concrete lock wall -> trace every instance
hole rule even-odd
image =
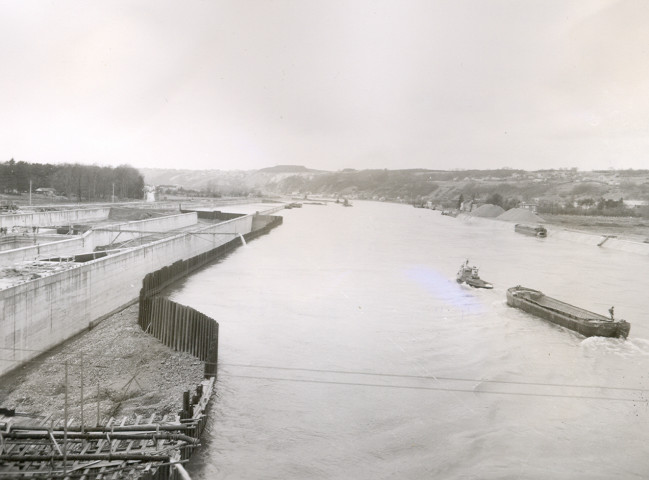
[[[7,227],[10,229],[15,226],[23,227],[42,226],[68,225],[70,224],[108,218],[110,211],[110,207],[72,210],[65,210],[41,212],[0,215],[0,227]]]
[[[184,228],[197,224],[198,218],[195,212],[168,216],[158,218],[135,221],[100,227],[92,230],[86,241],[85,252],[93,251],[97,246],[107,246],[114,242],[122,242],[134,239],[140,238],[142,234],[150,233],[163,232]]]
[[[90,231],[82,236],[68,239],[55,241],[48,243],[19,248],[0,252],[0,266],[8,266],[27,261],[34,260],[45,255],[50,256],[54,256],[69,255],[73,252],[82,252],[85,239],[84,237],[90,233]]]
[[[184,233],[127,251],[74,266],[69,270],[23,283],[0,291],[0,349],[3,359],[0,363],[0,375],[7,372],[77,334],[119,309],[137,300],[143,280],[146,274],[181,259],[186,259],[204,252],[251,231],[253,215],[206,227],[191,233]]]
[[[164,232],[187,227],[197,224],[197,216],[195,212],[151,219],[122,223],[90,230],[79,236],[73,238],[35,245],[0,252],[0,266],[7,266],[26,261],[30,261],[46,257],[65,256],[82,253],[90,253],[98,246],[105,246],[114,241],[122,242],[139,237],[141,232]]]

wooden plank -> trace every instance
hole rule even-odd
[[[135,441],[134,440],[130,440],[125,450],[127,453],[131,451],[132,448]],[[142,417],[141,415],[138,415],[135,420],[134,425],[138,425]]]
[[[103,449],[103,444],[107,442],[107,440],[102,439],[97,442],[97,448],[95,452],[96,453],[101,453],[102,447]],[[99,480],[103,478],[103,473],[105,472],[106,468],[105,466],[102,466],[99,471],[96,477],[97,480]],[[110,427],[115,419],[112,416],[107,423],[105,427]],[[89,470],[84,470],[84,475],[86,475],[88,471]]]
[[[83,454],[87,453],[87,451],[92,447],[93,443],[94,442],[88,441],[82,449],[80,453]],[[72,467],[70,470],[77,470],[84,467],[81,465],[81,461],[74,461]]]

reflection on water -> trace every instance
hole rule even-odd
[[[649,336],[647,320],[649,276],[629,273],[648,269],[649,258],[550,238],[540,239],[515,234],[506,223],[473,225],[437,212],[400,205],[354,202],[354,208],[306,206],[281,213],[285,224],[190,278],[172,294],[174,300],[190,305],[220,322],[219,380],[203,447],[188,465],[192,478],[357,478],[620,478],[641,478],[649,472],[649,459],[645,454],[649,409],[647,405]],[[615,304],[616,315],[632,322],[630,340],[585,338],[505,305],[505,289],[518,283],[602,314]],[[477,290],[455,283],[455,272],[467,257],[494,286],[494,290]]]

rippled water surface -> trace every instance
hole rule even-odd
[[[189,278],[171,294],[174,300],[191,306],[215,318],[220,324],[219,378],[202,447],[187,466],[193,479],[411,479],[532,478],[574,479],[647,478],[649,472],[648,440],[649,342],[649,257],[550,238],[540,239],[515,234],[512,225],[496,221],[473,223],[402,205],[356,202],[352,208],[310,205],[283,212],[284,224]],[[505,289],[519,283],[604,315],[612,304],[617,315],[632,322],[629,340],[585,338],[505,305]],[[465,258],[481,267],[481,276],[495,285],[494,290],[475,290],[455,282],[455,273]]]

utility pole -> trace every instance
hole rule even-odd
[[[67,459],[68,447],[67,443],[68,413],[68,362],[66,359],[65,364],[65,393],[64,416],[64,431],[63,470],[63,474],[65,478],[67,471]]]
[[[82,434],[84,431],[84,426],[85,428],[84,421],[84,356],[83,351],[80,355],[81,384],[80,391],[80,395],[81,409],[80,414],[81,428]]]

